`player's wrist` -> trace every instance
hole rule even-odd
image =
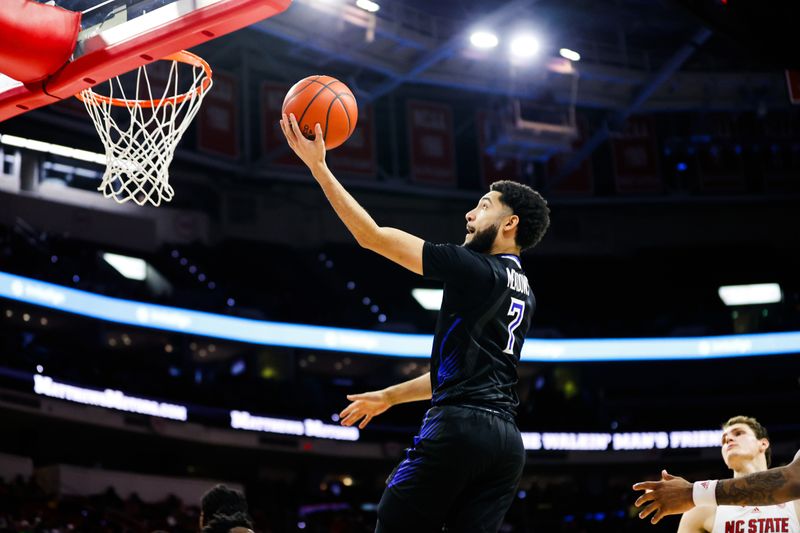
[[[693,483],[692,490],[692,498],[694,505],[698,507],[703,506],[717,506],[716,495],[716,487],[719,480],[709,480],[705,481],[700,481]]]
[[[316,179],[318,179],[323,176],[327,171],[328,173],[328,168],[325,160],[324,159],[321,161],[311,161],[308,165],[312,173]]]
[[[394,395],[392,394],[391,387],[376,391],[375,393],[379,395],[380,401],[390,406],[394,405]]]

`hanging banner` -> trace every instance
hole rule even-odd
[[[567,153],[559,153],[552,156],[547,160],[546,171],[547,190],[549,194],[571,196],[591,196],[594,191],[592,160],[591,156],[586,157],[578,167],[566,176],[561,177],[561,171],[574,155],[586,142],[588,134],[588,120],[579,114],[576,118],[578,129],[578,136],[572,143],[572,151]]]
[[[617,193],[626,194],[657,193],[663,191],[663,184],[660,176],[658,164],[658,155],[654,122],[651,117],[641,116],[633,116],[628,118],[621,133],[612,134],[610,142],[615,174],[616,189]]]
[[[519,160],[515,158],[502,158],[491,156],[485,152],[490,141],[489,137],[490,117],[488,110],[478,110],[476,114],[475,122],[477,131],[477,136],[479,148],[479,158],[481,182],[483,184],[483,188],[487,190],[492,183],[499,180],[505,180],[522,181],[521,165]]]
[[[208,92],[198,113],[197,122],[197,147],[199,151],[215,155],[220,155],[235,159],[240,156],[238,109],[239,102],[238,93],[238,85],[236,77],[223,71],[215,70],[213,88]]]
[[[288,146],[279,124],[281,117],[282,106],[284,98],[290,87],[289,85],[277,82],[265,81],[261,83],[260,98],[261,124],[261,143],[262,158],[267,160],[270,165],[277,165],[297,167],[302,167],[303,163],[291,150]]]
[[[327,152],[327,162],[336,175],[342,174],[363,179],[375,179],[377,174],[375,142],[374,114],[372,105],[368,104],[359,108],[358,122],[350,137],[344,144],[333,150]]]
[[[410,100],[407,104],[407,118],[409,139],[412,179],[416,182],[426,184],[455,187],[456,183],[455,155],[452,112],[450,106],[438,103]]]

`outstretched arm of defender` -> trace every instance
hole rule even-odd
[[[415,401],[427,400],[432,397],[430,377],[429,372],[413,379],[381,390],[359,394],[348,395],[347,399],[352,402],[339,414],[342,425],[351,426],[361,420],[359,428],[363,429],[374,417],[384,412],[394,405]]]
[[[718,481],[715,489],[716,505],[772,505],[800,499],[800,450],[792,462],[786,466],[755,473],[743,477]],[[671,476],[665,470],[662,474],[662,481],[641,482],[634,485],[634,490],[641,490],[646,492],[636,500],[636,507],[648,504],[639,514],[641,519],[653,514],[651,522],[656,523],[664,516],[683,513],[694,507],[692,483],[682,478]]]
[[[743,477],[718,481],[715,492],[718,505],[772,505],[800,499],[800,449],[794,457],[793,462],[785,466],[751,474]]]
[[[329,170],[325,161],[325,148],[320,125],[315,126],[315,140],[309,140],[302,135],[294,115],[283,115],[280,125],[290,147],[310,169],[336,213],[361,246],[371,250],[418,274],[422,274],[422,253],[424,240],[398,229],[378,226],[369,214],[346,190]]]

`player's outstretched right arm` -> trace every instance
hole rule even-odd
[[[361,246],[377,253],[417,274],[423,274],[422,262],[424,240],[398,229],[378,226],[368,213],[339,182],[325,164],[325,147],[319,123],[315,127],[316,140],[308,140],[301,133],[294,115],[284,116],[280,124],[289,145],[293,150],[309,168],[335,212]]]
[[[416,401],[427,400],[432,397],[430,374],[429,372],[413,379],[378,391],[348,395],[347,399],[352,402],[339,414],[342,425],[351,426],[361,420],[358,427],[362,429],[370,422],[372,418],[384,412],[394,405]]]
[[[742,477],[717,481],[714,490],[714,498],[716,505],[736,505],[751,506],[780,504],[800,499],[800,450],[789,465],[747,475]],[[669,475],[664,470],[661,481],[640,482],[633,486],[634,490],[646,491],[636,501],[637,508],[648,504],[639,514],[641,519],[653,514],[651,522],[656,523],[664,516],[686,512],[695,506],[693,494],[696,484],[711,486],[712,482],[698,482],[693,484],[682,478]]]

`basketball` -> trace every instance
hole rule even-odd
[[[342,82],[332,77],[323,75],[314,75],[301,80],[291,87],[285,97],[281,111],[287,115],[293,113],[303,134],[310,139],[314,138],[314,128],[316,123],[320,123],[323,133],[323,137],[327,149],[333,149],[344,143],[350,136],[354,130],[358,119],[358,110],[355,98],[349,88]]]

